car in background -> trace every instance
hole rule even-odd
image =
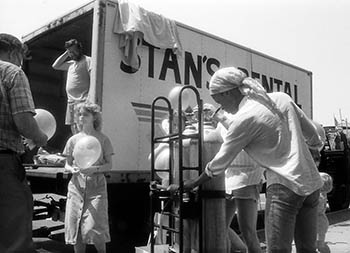
[[[325,172],[332,176],[333,180],[333,189],[328,195],[328,200],[330,211],[336,211],[349,208],[350,200],[350,158],[349,139],[350,129],[343,127],[328,126],[324,127],[326,134],[326,142],[324,147],[321,153],[321,159],[319,169],[320,172]]]

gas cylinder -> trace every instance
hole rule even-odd
[[[202,206],[203,228],[203,248],[204,252],[211,252],[226,253],[227,249],[226,240],[226,214],[225,187],[225,176],[223,172],[222,175],[217,176],[202,185]],[[205,169],[206,164],[212,160],[219,150],[223,141],[221,134],[215,127],[213,121],[207,121],[204,116],[203,137],[204,137],[202,149],[202,163]]]
[[[202,213],[203,221],[202,240],[203,252],[208,252],[226,253],[227,249],[226,240],[226,219],[225,206],[226,204],[224,196],[225,190],[225,176],[223,172],[222,174],[214,178],[202,185]],[[221,136],[221,132],[216,129],[216,124],[212,119],[212,115],[215,110],[213,106],[209,104],[203,104],[203,133],[202,156],[202,165],[205,166],[208,162],[212,160],[219,150],[223,141]],[[183,143],[183,165],[187,167],[194,167],[198,166],[198,139],[186,139]],[[196,246],[195,251],[198,247],[198,218],[196,221],[191,223],[187,221],[184,222],[185,227],[191,232],[191,241],[185,238],[184,243],[190,243]],[[184,131],[184,134],[190,134],[198,131],[198,123],[196,120],[196,111],[194,108],[194,119],[192,125],[187,125]],[[197,177],[198,174],[194,174],[194,172],[191,172],[186,175],[189,179]],[[194,244],[193,242],[193,236],[196,236]],[[192,232],[197,230],[197,233]]]

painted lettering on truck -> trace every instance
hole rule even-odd
[[[215,72],[216,70],[220,68],[221,64],[219,59],[200,55],[194,56],[191,52],[185,51],[184,54],[184,68],[181,70],[178,60],[178,56],[170,49],[165,50],[160,69],[157,73],[155,70],[155,50],[159,50],[159,48],[153,46],[144,41],[142,45],[148,49],[148,78],[155,78],[159,80],[166,80],[167,75],[173,75],[176,84],[191,85],[191,75],[195,83],[193,84],[199,89],[203,88],[203,68],[211,77]],[[291,96],[298,105],[301,106],[298,102],[298,84],[293,84],[287,80],[282,80],[275,77],[253,71],[250,72],[245,68],[237,66],[237,67],[247,74],[246,75],[259,80],[264,87],[268,92],[279,91],[284,92]],[[131,74],[138,71],[125,67],[125,65],[121,62],[121,70]],[[208,88],[209,83],[207,79],[205,82],[205,87]],[[141,65],[141,59],[139,56],[139,65]]]

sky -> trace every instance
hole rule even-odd
[[[146,9],[163,15],[174,20],[207,32],[297,66],[313,72],[313,119],[324,125],[334,125],[334,116],[338,119],[348,119],[350,126],[350,65],[350,1],[344,0],[214,0],[131,0]],[[90,1],[87,0],[1,0],[0,17],[0,33],[10,33],[20,38],[40,27]]]

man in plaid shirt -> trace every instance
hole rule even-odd
[[[22,140],[22,136],[32,141],[35,145],[40,146],[46,145],[47,137],[39,128],[34,118],[35,112],[34,104],[28,80],[26,76],[20,67],[24,57],[24,45],[15,37],[8,34],[0,34],[0,200],[0,252],[35,252],[32,239],[32,221],[33,203],[31,191],[25,179],[25,171],[18,156],[24,152],[24,146]]]

